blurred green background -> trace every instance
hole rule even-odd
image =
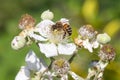
[[[81,26],[85,24],[89,24],[93,25],[93,27],[101,33],[105,32],[109,34],[110,35],[112,40],[111,40],[110,44],[115,48],[116,52],[116,57],[114,61],[109,64],[105,70],[104,76],[104,80],[120,80],[120,0],[1,0],[0,3],[0,80],[13,80],[17,73],[20,67],[20,66],[25,65],[25,64],[24,60],[27,52],[31,49],[32,49],[36,52],[38,56],[43,57],[47,62],[50,59],[46,59],[43,54],[40,54],[38,47],[34,44],[31,45],[33,46],[27,46],[20,50],[16,51],[11,48],[11,42],[14,36],[16,36],[21,30],[18,29],[18,23],[21,16],[23,14],[27,13],[31,15],[36,19],[36,23],[37,23],[41,20],[40,18],[40,14],[44,11],[48,9],[49,9],[54,12],[55,17],[54,21],[58,20],[63,17],[64,17],[68,18],[73,29],[73,34],[72,36],[73,38],[77,36],[77,32],[76,30]],[[96,59],[98,59],[97,55],[91,54],[86,50],[80,50],[79,53],[71,65],[72,66],[72,70],[81,76],[86,77],[87,75],[87,70],[89,66],[90,61]]]

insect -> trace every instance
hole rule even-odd
[[[68,35],[69,37],[72,33],[72,30],[69,24],[62,24],[62,22],[58,21],[60,22],[56,22],[56,24],[52,26],[52,31],[57,31],[55,30],[59,31],[63,30],[64,32],[63,39],[66,38],[64,37]]]

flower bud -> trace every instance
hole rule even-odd
[[[113,47],[111,45],[107,44],[105,46],[104,44],[102,48],[101,48],[98,56],[99,56],[101,60],[106,61],[110,61],[114,60],[115,56],[115,51]]]
[[[51,11],[47,10],[45,11],[41,14],[41,19],[45,20],[46,19],[52,20],[54,17],[54,15]]]
[[[100,43],[104,44],[108,43],[111,39],[109,35],[106,33],[102,34],[98,34],[97,37],[97,41]]]
[[[11,47],[16,50],[20,49],[20,48],[24,47],[24,46],[26,42],[25,38],[22,36],[18,36],[14,37],[14,38],[11,43]]]

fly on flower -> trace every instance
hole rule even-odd
[[[53,32],[62,31],[60,30],[64,31],[63,39],[68,35],[69,37],[72,33],[72,30],[69,24],[63,24],[63,23],[59,21],[60,22],[56,22],[56,24],[52,26],[52,30]]]

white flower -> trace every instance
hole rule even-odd
[[[51,11],[47,10],[45,11],[41,14],[41,17],[43,20],[47,19],[52,20],[54,17],[54,15]]]
[[[33,51],[29,51],[29,52],[26,56],[25,60],[27,64],[27,66],[29,69],[30,70],[37,72],[38,71],[43,72],[47,67],[44,63],[43,61],[38,58],[37,57]]]
[[[26,43],[26,41],[24,37],[22,36],[15,36],[11,43],[11,47],[16,50],[20,49],[20,48],[24,47],[24,46]]]
[[[39,47],[40,47],[40,51],[46,55],[46,57],[49,57],[58,56],[59,54],[72,55],[76,49],[76,47],[74,43],[67,43],[67,39],[65,37],[63,40],[63,37],[65,33],[63,30],[64,29],[61,29],[57,31],[58,30],[52,31],[53,26],[52,28],[52,26],[56,24],[50,20],[44,20],[42,21],[35,27],[39,28],[35,31],[38,31],[42,37],[45,37],[43,38],[48,39],[48,42],[42,43],[38,43]],[[63,18],[59,21],[63,24],[61,25],[65,24],[69,24],[68,20],[64,18]]]
[[[29,67],[23,66],[22,66],[20,70],[17,75],[16,74],[15,80],[30,80],[30,72],[28,68]]]
[[[108,43],[111,39],[109,35],[106,33],[102,34],[98,34],[97,37],[97,41],[100,43],[104,44]]]

